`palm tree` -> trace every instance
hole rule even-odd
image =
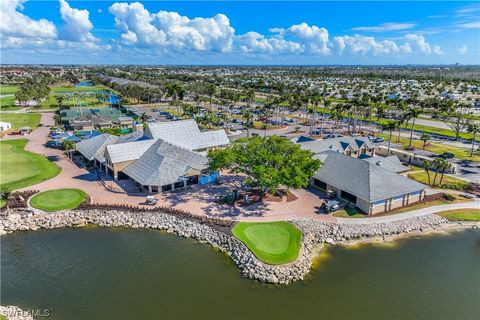
[[[468,127],[467,131],[473,135],[472,139],[472,143],[470,155],[472,157],[473,155],[475,143],[476,135],[480,130],[480,125],[476,123],[472,123],[468,125]]]
[[[145,112],[144,112],[140,115],[139,119],[141,122],[145,122],[147,120],[147,116]]]
[[[57,114],[56,113],[53,117],[54,122],[57,127],[59,125],[61,121],[61,117]]]
[[[71,157],[72,159],[72,153],[71,151],[75,149],[75,143],[73,141],[69,140],[66,140],[63,142],[64,148],[66,152],[70,159]]]
[[[418,108],[411,108],[406,114],[406,118],[408,119],[412,119],[411,130],[410,135],[409,148],[412,148],[412,144],[414,127],[416,118],[418,118],[420,115],[422,111],[422,109]],[[407,123],[409,122],[407,121],[406,121]]]
[[[441,174],[439,185],[441,186],[442,184],[442,182],[445,172],[451,168],[452,166],[452,164],[448,161],[446,159],[442,159],[442,161],[440,163],[440,169],[442,173]]]
[[[425,150],[426,145],[427,141],[431,139],[431,136],[429,134],[423,133],[422,132],[421,138],[420,138],[422,142],[423,140],[423,150]]]
[[[398,122],[394,120],[388,120],[384,126],[383,127],[384,130],[388,130],[389,132],[389,140],[388,145],[387,156],[391,155],[390,154],[391,143],[392,135],[393,131],[398,127]]]
[[[428,183],[429,187],[431,185],[430,170],[432,167],[432,161],[428,160],[424,160],[423,163],[423,167],[427,174],[428,179]]]
[[[435,173],[433,181],[433,185],[431,186],[435,187],[436,180],[438,173],[441,168],[442,164],[442,161],[444,161],[444,159],[438,157],[434,159],[432,165],[435,169]]]
[[[249,130],[252,126],[253,115],[250,110],[245,110],[243,113],[242,117],[244,120],[244,127],[247,131],[247,138],[251,137],[250,136]]]

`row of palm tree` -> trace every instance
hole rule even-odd
[[[425,171],[427,174],[428,181],[428,185],[434,187],[436,186],[436,182],[437,176],[439,173],[441,174],[438,186],[442,187],[442,182],[445,172],[446,172],[452,168],[452,164],[448,161],[446,159],[440,158],[436,158],[432,161],[428,160],[424,160],[423,163],[423,167]],[[430,171],[435,168],[435,173],[432,181],[431,182]]]

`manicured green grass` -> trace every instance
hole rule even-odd
[[[437,213],[439,215],[449,220],[460,221],[480,221],[480,209],[458,209],[454,210],[450,210]]]
[[[440,184],[441,173],[439,173],[435,179],[435,172],[430,172],[431,183],[435,185],[436,188],[450,189],[459,190],[465,190],[469,185],[468,181],[461,180],[445,174],[442,180],[442,183]],[[424,170],[423,172],[417,172],[408,174],[408,177],[421,183],[428,185],[428,178],[427,174]],[[436,183],[434,184],[434,178]]]
[[[3,110],[17,110],[21,108],[20,106],[16,106],[15,103],[15,97],[13,96],[9,97],[6,97],[0,98],[0,108]]]
[[[5,200],[1,199],[0,200],[0,208],[3,208],[5,206],[6,202]]]
[[[27,142],[27,139],[17,139],[13,140],[0,141],[0,183],[7,186],[13,190],[33,185],[52,178],[60,173],[60,168],[55,164],[49,161],[48,159],[41,155],[25,151],[24,148]]]
[[[7,122],[12,124],[12,129],[16,130],[24,126],[29,126],[32,130],[38,127],[41,119],[41,114],[35,113],[2,113],[0,116],[0,121]]]
[[[85,105],[89,107],[95,108],[103,106],[106,106],[106,104],[100,102],[92,96],[84,98],[83,97],[79,99],[75,102],[71,99],[64,99],[62,103],[63,106],[72,106],[76,103],[85,106]],[[39,109],[43,110],[50,109],[56,109],[59,107],[56,99],[56,95],[50,94],[47,99],[42,102]]]
[[[470,148],[466,147],[467,148],[461,148],[452,146],[445,144],[433,142],[427,142],[426,147],[425,145],[425,150],[435,153],[440,154],[444,152],[450,152],[454,154],[456,158],[463,160],[467,160],[471,161],[480,162],[480,153],[476,150],[471,158],[470,153]],[[392,143],[399,143],[405,148],[409,146],[409,139],[401,137],[399,142],[397,142],[397,137],[392,137]],[[423,141],[417,140],[412,140],[412,146],[417,149],[423,149]],[[387,139],[388,139],[388,135],[382,135]]]
[[[243,242],[255,255],[258,259],[266,263],[276,265],[289,263],[295,261],[299,255],[302,232],[291,223],[280,221],[278,222],[251,222],[253,223],[241,222],[237,223],[232,230],[233,235]]]
[[[2,86],[4,85],[0,86],[0,94],[14,94],[19,90],[19,86]]]
[[[344,207],[346,208],[337,211],[332,214],[332,215],[336,217],[347,218],[364,218],[368,216],[357,208],[353,207]]]
[[[56,189],[42,192],[35,195],[31,198],[30,203],[33,207],[41,210],[50,212],[69,209],[73,209],[77,207],[84,201],[86,197],[86,193],[81,190],[77,189]]]

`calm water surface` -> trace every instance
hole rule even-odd
[[[284,288],[266,285],[243,278],[229,259],[209,246],[154,230],[84,228],[80,229],[65,229],[12,234],[1,238],[1,304],[14,304],[26,309],[51,309],[51,319],[450,319],[480,319],[480,232],[468,231],[449,235],[397,241],[394,246],[363,245],[358,248],[331,247],[307,280]]]

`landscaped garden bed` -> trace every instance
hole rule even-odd
[[[296,260],[300,251],[300,245],[302,234],[300,230],[292,224],[284,221],[276,222],[254,222],[250,223],[244,222],[237,223],[232,230],[233,235],[244,243],[255,255],[258,259],[266,263],[276,265],[289,263]]]

